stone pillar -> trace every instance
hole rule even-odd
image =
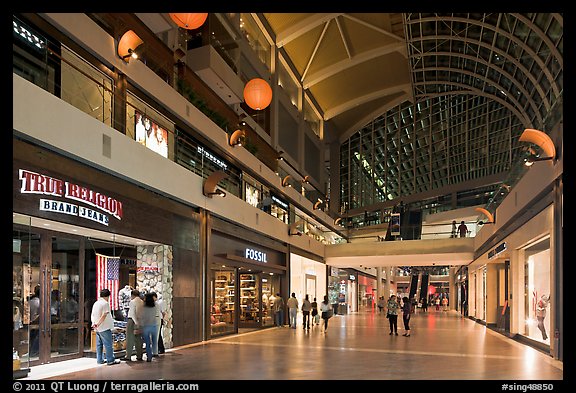
[[[171,348],[173,343],[172,336],[172,325],[173,321],[172,314],[173,285],[172,264],[173,259],[171,246],[156,244],[158,245],[137,246],[137,288],[142,292],[149,292],[153,291],[162,296],[166,313],[163,327],[162,328],[162,336],[165,348]]]

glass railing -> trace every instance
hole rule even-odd
[[[474,221],[465,221],[466,228],[461,235],[458,229],[452,230],[452,223],[413,225],[401,225],[400,230],[391,235],[389,240],[394,241],[424,240],[456,238],[471,238],[475,237],[481,226]],[[360,229],[356,235],[350,235],[349,242],[381,242],[386,241],[386,228],[380,233],[362,234]]]

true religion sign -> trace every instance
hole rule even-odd
[[[104,213],[109,213],[120,221],[123,214],[121,202],[113,198],[92,190],[83,186],[23,169],[19,169],[19,178],[21,181],[21,187],[20,192],[24,194],[38,194],[59,197],[81,202],[100,210],[104,212],[98,211],[85,206],[79,205],[65,201],[41,198],[39,201],[39,210],[72,215],[91,220],[108,226],[109,221],[109,217]]]

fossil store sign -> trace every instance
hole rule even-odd
[[[23,194],[38,194],[47,196],[47,198],[40,198],[39,203],[39,210],[56,213],[65,214],[76,216],[96,222],[108,226],[109,222],[109,214],[121,221],[122,217],[122,203],[115,199],[80,185],[23,169],[19,169],[19,178],[21,182],[20,192]],[[81,202],[91,207],[85,206],[64,200],[57,200],[49,198],[50,196],[64,198],[71,201]]]

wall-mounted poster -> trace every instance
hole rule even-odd
[[[136,141],[144,145],[164,157],[168,158],[168,132],[148,117],[135,110],[135,129]]]

